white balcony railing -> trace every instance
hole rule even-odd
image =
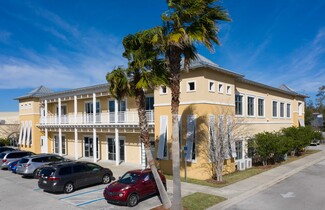
[[[118,112],[117,115],[117,121],[115,121],[115,114],[114,112],[104,113],[96,113],[95,119],[95,123],[94,120],[93,114],[83,113],[78,113],[76,116],[73,114],[62,115],[60,120],[58,115],[53,115],[45,117],[41,117],[40,121],[40,125],[58,125],[62,124],[75,125],[73,124],[78,125],[83,124],[81,125],[94,124],[137,124],[139,123],[138,112],[136,111],[127,111],[123,112]],[[146,112],[147,120],[149,124],[155,123],[154,122],[154,114],[153,110]]]

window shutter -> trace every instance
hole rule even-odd
[[[23,122],[21,123],[20,132],[18,144],[21,145],[22,141],[23,130],[24,126]]]
[[[187,142],[186,140],[187,152],[185,158],[187,161],[191,162],[192,160],[193,140],[194,141],[195,123],[195,116],[191,115],[187,117]]]
[[[217,144],[216,139],[216,126],[215,128],[216,123],[216,119],[215,115],[210,115],[209,118],[209,124],[210,140],[210,158],[212,162],[217,161],[213,158],[215,158],[216,148],[217,150],[216,146],[217,148],[216,142]]]
[[[160,159],[164,158],[165,140],[166,142],[167,129],[168,117],[166,116],[161,116],[160,119],[160,133],[158,149],[158,156],[157,154],[158,159]]]
[[[26,135],[27,130],[26,132],[27,129],[27,125],[28,127],[27,122],[23,122],[24,127],[23,132],[22,145],[25,145]]]
[[[31,127],[31,121],[27,121],[29,122],[26,122],[27,126],[27,132],[26,145],[29,146],[30,146],[30,141]]]
[[[233,127],[232,123],[232,119],[231,116],[227,116],[227,132],[228,134],[229,148],[230,149],[229,156],[230,154],[232,158],[236,158],[237,156],[236,151],[235,142],[233,138],[233,132],[232,127]]]

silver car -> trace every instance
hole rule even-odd
[[[37,171],[37,169],[45,165],[46,164],[65,160],[65,158],[55,154],[42,154],[38,155],[34,155],[27,157],[22,158],[18,163],[16,173],[25,176],[34,176],[35,178],[35,174]]]
[[[23,157],[30,155],[34,155],[35,153],[27,151],[19,151],[15,150],[17,151],[7,151],[0,153],[0,168],[3,169],[7,169],[9,164],[14,161],[21,159]]]

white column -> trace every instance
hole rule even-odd
[[[58,124],[61,124],[61,98],[58,98]]]
[[[45,140],[44,140],[46,142],[45,144],[46,144],[46,148],[47,150],[46,153],[48,153],[48,129],[47,128],[45,128]],[[44,143],[44,142],[43,142]],[[44,145],[44,144],[43,145]]]
[[[115,102],[114,108],[115,107],[114,111],[115,119],[115,123],[118,123],[118,101],[116,98],[114,102]]]
[[[93,93],[93,122],[95,125],[96,121],[96,93]]]
[[[141,157],[141,163],[142,169],[145,169],[146,167],[146,155],[144,147],[144,145],[141,141],[140,139],[140,143],[141,147],[140,149],[141,153],[140,151]]]
[[[75,160],[78,160],[78,132],[77,128],[74,129],[75,143],[74,141],[75,146],[74,144],[75,148],[74,147],[75,150]]]
[[[97,152],[97,148],[96,133],[96,128],[93,128],[93,152],[94,162],[97,162],[97,153],[96,150]]]
[[[119,137],[119,133],[117,128],[115,128],[115,143],[116,157],[115,156],[116,160],[116,165],[119,165],[120,163],[120,148]]]
[[[45,103],[45,109],[44,113],[45,111],[45,117],[44,115],[45,119],[45,126],[47,124],[48,110],[48,104],[46,99],[44,103]]]
[[[63,129],[59,128],[59,155],[62,156],[62,130]]]
[[[76,125],[77,121],[77,97],[75,94],[74,99],[74,122]]]

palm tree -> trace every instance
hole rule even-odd
[[[152,89],[156,86],[165,83],[166,79],[166,74],[164,61],[158,58],[159,52],[154,49],[152,43],[149,41],[153,38],[145,31],[139,32],[134,35],[129,35],[124,38],[123,43],[125,50],[123,56],[128,59],[128,68],[124,69],[120,67],[116,68],[112,72],[107,74],[107,80],[110,84],[109,92],[118,100],[126,96],[131,96],[135,97],[136,104],[138,108],[139,123],[140,129],[140,138],[144,146],[148,163],[151,169],[158,188],[163,205],[165,209],[169,209],[171,205],[169,198],[166,191],[166,186],[164,186],[157,171],[156,165],[151,153],[148,128],[145,105],[145,90]]]
[[[170,74],[169,86],[171,90],[172,136],[172,150],[173,172],[173,192],[172,209],[182,209],[181,196],[180,163],[178,115],[180,90],[180,73],[182,56],[184,59],[184,70],[188,72],[190,62],[196,58],[196,49],[195,44],[200,43],[207,47],[209,50],[213,50],[213,44],[220,44],[217,35],[219,31],[217,21],[230,21],[228,14],[224,9],[216,4],[218,0],[168,0],[168,10],[162,15],[163,25],[162,31],[164,39],[165,58],[168,70]]]

